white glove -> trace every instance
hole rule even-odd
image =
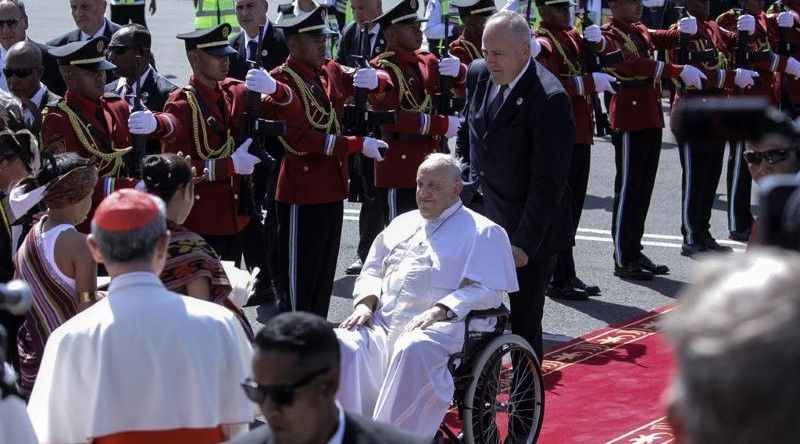
[[[141,111],[135,111],[130,114],[128,121],[128,125],[130,133],[140,135],[153,133],[157,127],[157,121],[153,113],[149,110],[145,110]]]
[[[231,156],[234,166],[235,173],[241,175],[248,175],[253,173],[255,165],[261,162],[259,158],[249,153],[248,149],[252,142],[252,138],[248,138],[237,148]]]
[[[751,15],[747,14],[743,14],[738,17],[737,22],[737,31],[746,31],[750,34],[753,34],[755,31],[755,18]]]
[[[697,22],[695,17],[691,16],[682,18],[678,22],[678,29],[680,33],[694,35],[697,31]]]
[[[602,32],[600,27],[596,25],[592,25],[585,28],[583,33],[583,37],[589,42],[598,43],[602,42]]]
[[[788,28],[792,27],[795,21],[795,16],[789,12],[784,11],[779,13],[777,17],[777,25],[782,28]]]
[[[267,71],[262,69],[250,69],[247,73],[245,80],[245,85],[248,90],[264,94],[271,94],[275,92],[277,88],[277,83]]]
[[[145,183],[144,180],[140,180],[142,179],[138,180],[134,187],[135,190],[138,191],[143,192],[147,192],[147,188]]]
[[[734,82],[739,88],[745,88],[750,87],[755,85],[755,79],[760,76],[757,72],[750,70],[742,68],[738,68],[734,71],[736,72]]]
[[[796,78],[800,77],[800,62],[793,57],[788,57],[786,65],[784,72]]]
[[[363,141],[362,149],[361,153],[368,157],[373,159],[378,162],[380,162],[384,160],[382,155],[380,153],[379,148],[384,148],[388,149],[388,144],[381,140],[370,137],[365,137]]]
[[[701,81],[708,78],[698,69],[693,66],[689,65],[685,65],[683,69],[680,74],[681,79],[687,87],[691,86],[698,90],[702,89],[702,85]]]
[[[613,94],[616,92],[612,85],[616,80],[616,78],[608,74],[600,72],[593,72],[592,75],[594,81],[595,87],[596,92],[608,92]]]
[[[378,86],[378,80],[377,71],[373,68],[361,68],[356,71],[353,78],[353,85],[358,88],[364,88],[370,90],[376,89]]]
[[[461,124],[461,120],[455,116],[448,116],[448,127],[445,134],[445,138],[451,138],[456,136],[458,132],[459,128]]]
[[[448,57],[442,58],[439,62],[439,74],[442,76],[457,77],[459,73],[461,66],[460,58],[455,57],[451,55],[453,54],[448,54]]]
[[[531,57],[535,59],[537,57],[541,50],[541,46],[538,40],[535,36],[532,36],[530,40],[530,47]]]

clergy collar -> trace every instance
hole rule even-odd
[[[298,71],[301,76],[305,79],[317,78],[321,75],[322,67],[313,67],[306,63],[296,58],[291,55],[289,55],[286,62],[287,66],[288,66],[294,70]]]
[[[108,24],[106,19],[104,17],[103,23],[99,29],[92,35],[90,35],[81,30],[80,33],[80,37],[81,41],[84,41],[89,40],[95,37],[102,36],[103,36],[105,31]]]
[[[164,286],[161,280],[152,272],[138,271],[120,274],[112,278],[108,288],[109,294],[110,295],[114,292],[130,286],[152,285],[156,285],[163,288]]]
[[[257,44],[260,40],[255,38],[256,37],[251,38],[247,33],[245,30],[242,30],[245,40],[245,46],[247,46],[248,45],[250,41],[256,41]],[[271,23],[268,18],[264,25],[263,32],[259,37],[263,40],[264,36],[268,33]]]

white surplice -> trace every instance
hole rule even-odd
[[[28,406],[28,415],[41,442],[82,443],[93,438],[128,431],[163,431],[181,428],[211,428],[225,424],[250,423],[254,417],[253,405],[245,396],[239,385],[248,375],[252,349],[239,322],[229,310],[216,304],[169,292],[154,273],[135,272],[114,277],[109,287],[109,295],[54,330],[46,344],[40,369]]]
[[[446,209],[437,220],[426,221],[417,210],[400,215],[376,238],[354,287],[354,305],[370,295],[379,296],[372,329],[363,327],[355,330],[336,329],[342,352],[342,374],[338,398],[346,410],[373,418],[423,436],[434,436],[452,399],[454,388],[452,377],[446,366],[449,356],[461,350],[465,331],[464,318],[470,311],[498,307],[504,293],[518,290],[510,243],[504,230],[496,224],[464,207],[460,201]],[[424,330],[406,331],[407,324],[415,316],[431,308],[438,303],[450,308],[457,316],[455,320],[435,323]],[[493,320],[472,323],[472,330],[491,329]]]

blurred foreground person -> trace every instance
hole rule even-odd
[[[780,250],[755,249],[743,255],[732,256],[706,264],[693,285],[681,297],[681,305],[666,318],[665,331],[676,353],[678,371],[670,389],[668,418],[674,432],[676,444],[705,444],[794,443],[800,441],[800,423],[796,419],[800,404],[800,389],[797,376],[800,372],[800,355],[796,351],[800,338],[800,254]]]
[[[237,385],[245,376],[251,348],[234,315],[219,305],[169,292],[158,278],[166,260],[169,241],[164,204],[160,199],[132,189],[124,189],[111,194],[98,206],[92,221],[92,232],[87,241],[95,261],[104,264],[111,277],[108,296],[57,328],[49,337],[28,409],[35,430],[41,442],[56,443],[92,442],[96,444],[156,442],[206,444],[221,442],[244,431],[253,417],[252,407]]]
[[[307,312],[283,313],[271,319],[257,335],[255,341],[255,352],[252,364],[253,379],[247,379],[242,385],[247,396],[259,406],[269,425],[256,428],[247,435],[235,440],[232,444],[318,444],[333,443],[352,444],[409,444],[431,442],[404,433],[393,428],[344,411],[335,399],[340,380],[340,351],[336,335],[325,319]]]

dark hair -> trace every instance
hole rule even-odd
[[[306,312],[291,312],[278,315],[269,320],[256,336],[254,342],[257,349],[261,351],[277,351],[292,354],[301,359],[304,365],[316,367],[329,366],[338,370],[340,361],[340,350],[338,340],[332,328],[325,319],[317,315]]]
[[[145,184],[147,188],[148,192],[161,198],[166,204],[170,201],[179,188],[187,185],[193,178],[191,166],[183,157],[176,154],[163,154],[159,155],[150,155],[145,158],[142,170]]]
[[[66,152],[53,155],[44,155],[42,158],[42,164],[39,172],[35,180],[26,184],[26,191],[49,183],[60,176],[80,167],[86,166],[90,164],[90,160],[72,152]]]
[[[151,34],[147,28],[139,24],[129,24],[121,27],[117,32],[123,32],[130,33],[130,41],[133,46],[151,49],[152,39]]]
[[[27,15],[25,6],[23,1],[21,0],[0,0],[0,3],[10,3],[18,7],[23,17],[27,18]]]
[[[28,132],[29,128],[24,122],[21,102],[10,94],[4,91],[0,91],[0,132],[0,161],[12,161],[18,158],[22,160],[26,167],[30,170],[31,164],[33,160],[33,152],[38,150],[35,139],[38,136]]]

